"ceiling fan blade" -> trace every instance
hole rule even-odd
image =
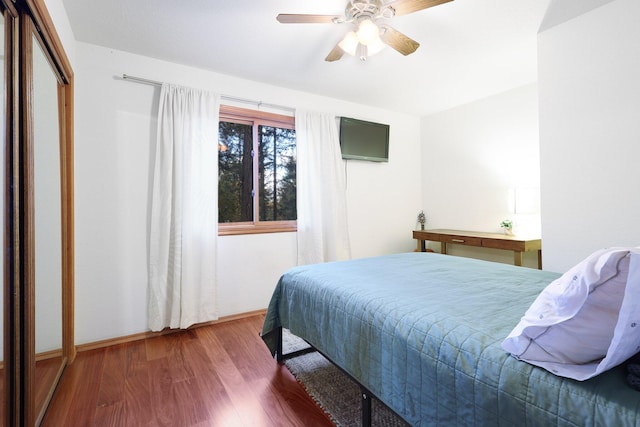
[[[408,14],[445,3],[453,0],[397,0],[386,4],[385,6],[393,8],[395,12],[395,16],[399,16]]]
[[[380,27],[383,29],[381,36],[380,36],[382,41],[397,51],[406,56],[414,52],[420,45],[418,42],[406,36],[400,32],[390,27],[385,25]]]
[[[336,45],[327,56],[324,61],[331,62],[336,61],[340,59],[341,59],[344,54],[344,52],[340,47],[339,45]]]
[[[342,17],[338,15],[318,15],[296,14],[279,14],[276,18],[278,22],[287,24],[290,23],[332,23],[336,20],[342,19]]]

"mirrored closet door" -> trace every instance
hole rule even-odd
[[[69,161],[71,132],[67,118],[71,101],[66,87],[70,82],[69,72],[60,61],[62,53],[56,48],[50,23],[42,4],[35,2],[29,16],[21,19],[21,74],[24,78],[21,84],[24,125],[24,133],[20,141],[23,147],[24,163],[28,165],[22,177],[26,218],[23,247],[25,287],[24,325],[26,346],[24,390],[27,401],[24,414],[30,426],[40,424],[57,385],[69,360],[73,357],[73,350],[64,344],[71,327],[69,313],[71,306],[67,291],[72,284],[72,228],[69,202],[72,186],[68,176],[72,166]]]
[[[5,65],[4,163],[4,258],[3,329],[4,333],[2,397],[4,402],[2,416],[5,425],[35,426],[40,424],[67,365],[75,356],[73,335],[73,73],[43,0],[0,0],[5,9]]]
[[[34,283],[35,345],[35,408],[37,414],[41,414],[50,397],[66,363],[62,350],[62,222],[61,215],[62,211],[60,157],[60,136],[59,119],[56,113],[58,106],[58,80],[56,73],[36,36],[32,35],[32,141],[33,171],[34,251],[35,279]]]

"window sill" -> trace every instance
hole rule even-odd
[[[278,221],[280,222],[266,223],[261,223],[255,224],[251,223],[241,224],[219,224],[218,229],[218,235],[221,236],[256,234],[276,233],[285,232],[297,232],[297,225],[296,221]]]

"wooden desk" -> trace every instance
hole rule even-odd
[[[538,268],[542,269],[541,242],[541,238],[527,238],[497,233],[491,233],[468,231],[441,229],[434,229],[430,230],[413,230],[413,238],[417,240],[417,249],[422,252],[426,251],[426,246],[425,241],[441,242],[441,254],[447,254],[447,243],[507,250],[514,251],[514,264],[518,266],[522,266],[522,252],[538,250]]]

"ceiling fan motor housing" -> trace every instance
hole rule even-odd
[[[381,0],[352,0],[346,5],[345,14],[347,21],[357,21],[363,18],[368,18],[374,20],[380,18],[391,18],[396,14],[393,8],[389,6],[384,6]]]

